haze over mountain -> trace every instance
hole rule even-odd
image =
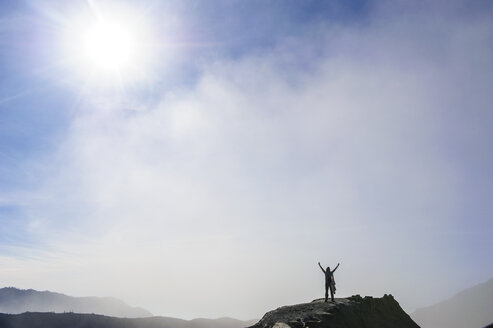
[[[462,328],[466,327],[475,328],[480,328],[493,323],[493,279],[472,287],[461,292],[451,298],[425,308],[418,309],[410,316],[423,328]]]
[[[64,328],[68,327],[87,328],[241,328],[249,326],[256,322],[256,320],[247,321],[243,321],[230,318],[184,320],[175,318],[165,317],[133,318],[121,318],[92,314],[68,313],[34,313],[31,312],[13,315],[0,314],[0,327],[5,328]]]
[[[47,291],[37,291],[32,289],[24,290],[10,287],[0,289],[0,312],[5,313],[16,314],[26,312],[64,312],[91,313],[119,317],[149,317],[153,314],[142,308],[130,306],[122,301],[111,297],[73,297],[58,293]]]
[[[186,319],[230,316],[243,319],[258,318],[270,308],[324,296],[324,278],[316,262],[332,267],[341,262],[335,278],[341,295],[380,295],[391,292],[405,309],[413,310],[440,301],[460,290],[493,277],[493,201],[493,1],[481,0],[241,0],[117,0],[41,1],[0,1],[0,282],[2,286],[54,290],[70,295],[111,295],[160,315]],[[72,306],[55,310],[82,311]]]
[[[166,317],[136,318],[119,318],[90,314],[65,313],[61,314],[49,313],[26,313],[14,315],[0,314],[0,327],[5,328],[63,328],[67,327],[90,328],[240,328],[251,326],[250,328],[302,328],[306,327],[319,328],[358,328],[362,327],[371,328],[419,328],[402,309],[392,295],[385,295],[381,298],[363,297],[357,295],[346,298],[339,298],[332,302],[325,302],[321,299],[308,303],[287,306],[283,306],[275,310],[266,313],[260,321],[242,321],[229,318],[224,318],[212,320],[204,319],[184,320]]]

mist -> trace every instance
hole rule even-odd
[[[241,319],[260,318],[268,309],[323,297],[323,277],[316,263],[332,267],[341,262],[336,275],[338,296],[393,294],[407,312],[443,299],[493,276],[493,263],[489,262],[493,222],[489,219],[492,170],[493,43],[492,11],[479,11],[460,2],[424,2],[415,5],[378,3],[365,23],[351,26],[328,22],[308,26],[306,33],[281,37],[274,45],[233,57],[222,56],[202,62],[194,84],[161,90],[153,101],[139,101],[138,96],[121,98],[115,93],[81,98],[76,112],[55,150],[28,163],[28,171],[37,178],[31,189],[9,195],[5,202],[23,204],[22,229],[34,245],[11,246],[0,257],[0,277],[5,285],[63,292],[75,296],[113,296],[157,314],[184,318],[229,316]]]

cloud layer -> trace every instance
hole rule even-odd
[[[493,269],[484,250],[493,247],[487,238],[493,228],[488,216],[492,209],[485,196],[490,193],[491,163],[492,47],[493,27],[487,14],[474,11],[460,16],[454,7],[430,9],[436,15],[423,13],[423,8],[405,8],[384,5],[361,27],[325,24],[312,26],[310,36],[283,38],[277,45],[232,59],[221,58],[204,64],[196,85],[163,91],[155,105],[135,105],[146,101],[115,102],[115,95],[99,95],[83,100],[59,150],[37,166],[45,178],[27,200],[25,232],[43,248],[37,255],[19,257],[1,256],[2,280],[15,286],[57,290],[76,295],[113,295],[158,314],[186,317],[230,315],[241,318],[260,317],[265,311],[284,304],[307,301],[323,295],[323,280],[315,263],[333,266],[341,262],[337,277],[339,296],[393,293],[407,309],[428,304],[490,275]]]

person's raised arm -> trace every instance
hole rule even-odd
[[[318,264],[320,268],[323,272],[325,275],[326,272],[321,265],[319,261]]]
[[[332,269],[332,273],[336,271],[340,264],[339,262],[333,271]]]

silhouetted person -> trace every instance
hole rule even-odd
[[[325,276],[325,302],[327,302],[328,298],[328,291],[330,288],[331,297],[331,301],[334,302],[335,286],[335,282],[333,274],[337,269],[339,266],[339,262],[337,265],[335,269],[331,271],[329,266],[324,270],[319,261],[318,264]]]

